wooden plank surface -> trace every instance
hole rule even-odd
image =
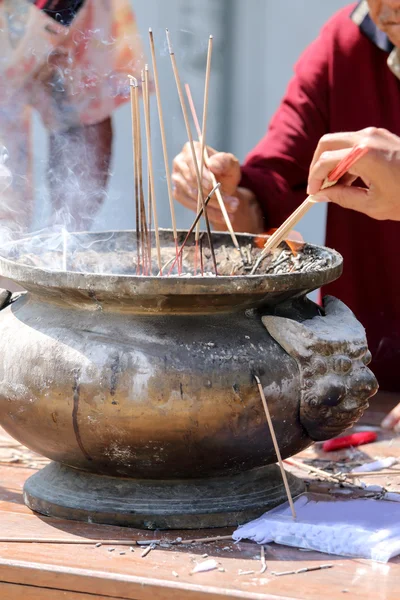
[[[124,600],[123,598],[115,596],[108,597],[90,594],[91,595],[85,594],[53,589],[45,589],[41,587],[26,586],[17,584],[8,584],[0,582],[0,597],[4,600]]]
[[[397,600],[400,596],[400,560],[396,559],[387,565],[326,555],[271,545],[266,551],[267,571],[260,575],[260,549],[256,544],[221,541],[217,543],[154,549],[145,559],[141,557],[142,550],[135,545],[133,553],[125,546],[113,546],[113,553],[106,544],[96,548],[92,541],[89,545],[0,543],[0,598],[7,600],[45,600],[50,599],[82,600],[113,599],[136,600],[214,600],[232,598],[255,600],[281,599],[334,600],[343,597],[366,600]],[[14,448],[7,448],[8,436],[0,434],[0,510],[0,537],[10,536],[93,540],[100,539],[138,540],[157,537],[154,533],[124,528],[85,524],[48,518],[34,514],[24,506],[22,498],[22,484],[35,470],[35,458],[13,442]],[[359,449],[366,457],[400,456],[400,437],[381,434],[377,443]],[[334,563],[333,569],[279,577],[272,576],[272,571],[283,571],[326,563]],[[396,401],[397,397],[381,397],[379,403],[375,400],[368,420],[378,422],[386,410]],[[217,561],[222,570],[189,575],[196,561],[202,561],[205,554]],[[345,452],[327,455],[317,446],[299,455],[306,460],[343,460]],[[394,467],[392,475],[376,475],[367,482],[378,482],[392,490],[400,490],[400,475]],[[177,537],[190,538],[231,533],[231,531],[212,530],[197,532],[170,532],[162,536],[172,541]],[[8,450],[10,459],[18,462],[6,463]],[[21,452],[26,458],[17,461]],[[248,571],[255,571],[246,575],[239,574]]]

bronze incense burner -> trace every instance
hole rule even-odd
[[[147,277],[134,274],[134,231],[70,235],[70,244],[92,260],[91,271],[79,272],[72,257],[66,271],[61,271],[61,249],[50,250],[49,235],[23,240],[1,250],[0,274],[22,285],[28,292],[8,300],[4,295],[0,319],[2,347],[0,402],[0,424],[20,442],[54,461],[25,483],[24,498],[29,507],[44,514],[87,521],[152,528],[192,528],[233,525],[253,518],[286,499],[254,374],[261,378],[283,458],[291,456],[317,440],[324,440],[340,433],[358,420],[378,386],[367,365],[370,359],[364,330],[350,311],[338,299],[326,298],[323,311],[305,295],[340,276],[343,259],[335,251],[307,245],[316,256],[325,256],[324,266],[303,272],[213,277]],[[213,234],[215,248],[232,248],[229,234]],[[94,267],[98,256],[111,255],[114,268]],[[173,248],[172,232],[160,231],[163,248]],[[238,235],[240,244],[254,246],[254,236]],[[289,477],[294,495],[303,489],[300,480]]]

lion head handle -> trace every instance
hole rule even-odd
[[[300,408],[300,421],[310,437],[316,442],[334,437],[353,425],[362,415],[368,405],[368,399],[377,392],[378,386],[375,376],[367,367],[372,357],[367,347],[365,331],[352,312],[340,301],[332,297],[325,297],[324,302],[325,316],[317,316],[310,320],[300,323],[287,318],[268,316],[263,317],[262,321],[269,333],[298,364],[300,372],[301,389]]]

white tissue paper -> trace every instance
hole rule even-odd
[[[278,544],[318,551],[329,554],[370,559],[384,563],[400,553],[400,505],[396,502],[367,498],[350,498],[311,493],[304,493],[294,501],[297,517],[294,521],[289,506],[287,503],[240,527],[232,535],[236,541],[247,539],[263,544],[274,542]]]

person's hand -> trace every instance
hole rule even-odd
[[[369,128],[358,132],[339,133],[326,135],[320,141],[316,150],[310,169],[307,193],[323,200],[333,202],[343,207],[358,211],[378,220],[400,220],[400,138],[384,129]],[[344,158],[351,148],[358,144],[364,144],[368,149],[368,153],[355,164],[336,186],[321,190],[323,182],[333,168]],[[362,188],[351,185],[357,178],[361,178],[366,187]]]
[[[238,188],[241,177],[241,173],[239,161],[233,154],[220,152],[208,147],[207,150],[209,159],[204,166],[202,177],[202,188],[203,197],[207,196],[213,187],[211,171],[219,183],[225,206],[234,230],[238,232],[261,233],[263,218],[261,210],[252,192],[243,188]],[[173,165],[172,179],[174,190],[174,196],[181,204],[197,213],[198,195],[198,189],[196,171],[194,166],[190,144],[186,143],[181,152],[174,160]],[[215,228],[221,230],[226,230],[226,225],[215,194],[207,204],[207,214],[210,221]],[[200,166],[201,144],[195,141],[195,148],[198,162]]]
[[[390,430],[394,430],[396,433],[400,433],[400,402],[383,420],[381,424],[382,428]]]

